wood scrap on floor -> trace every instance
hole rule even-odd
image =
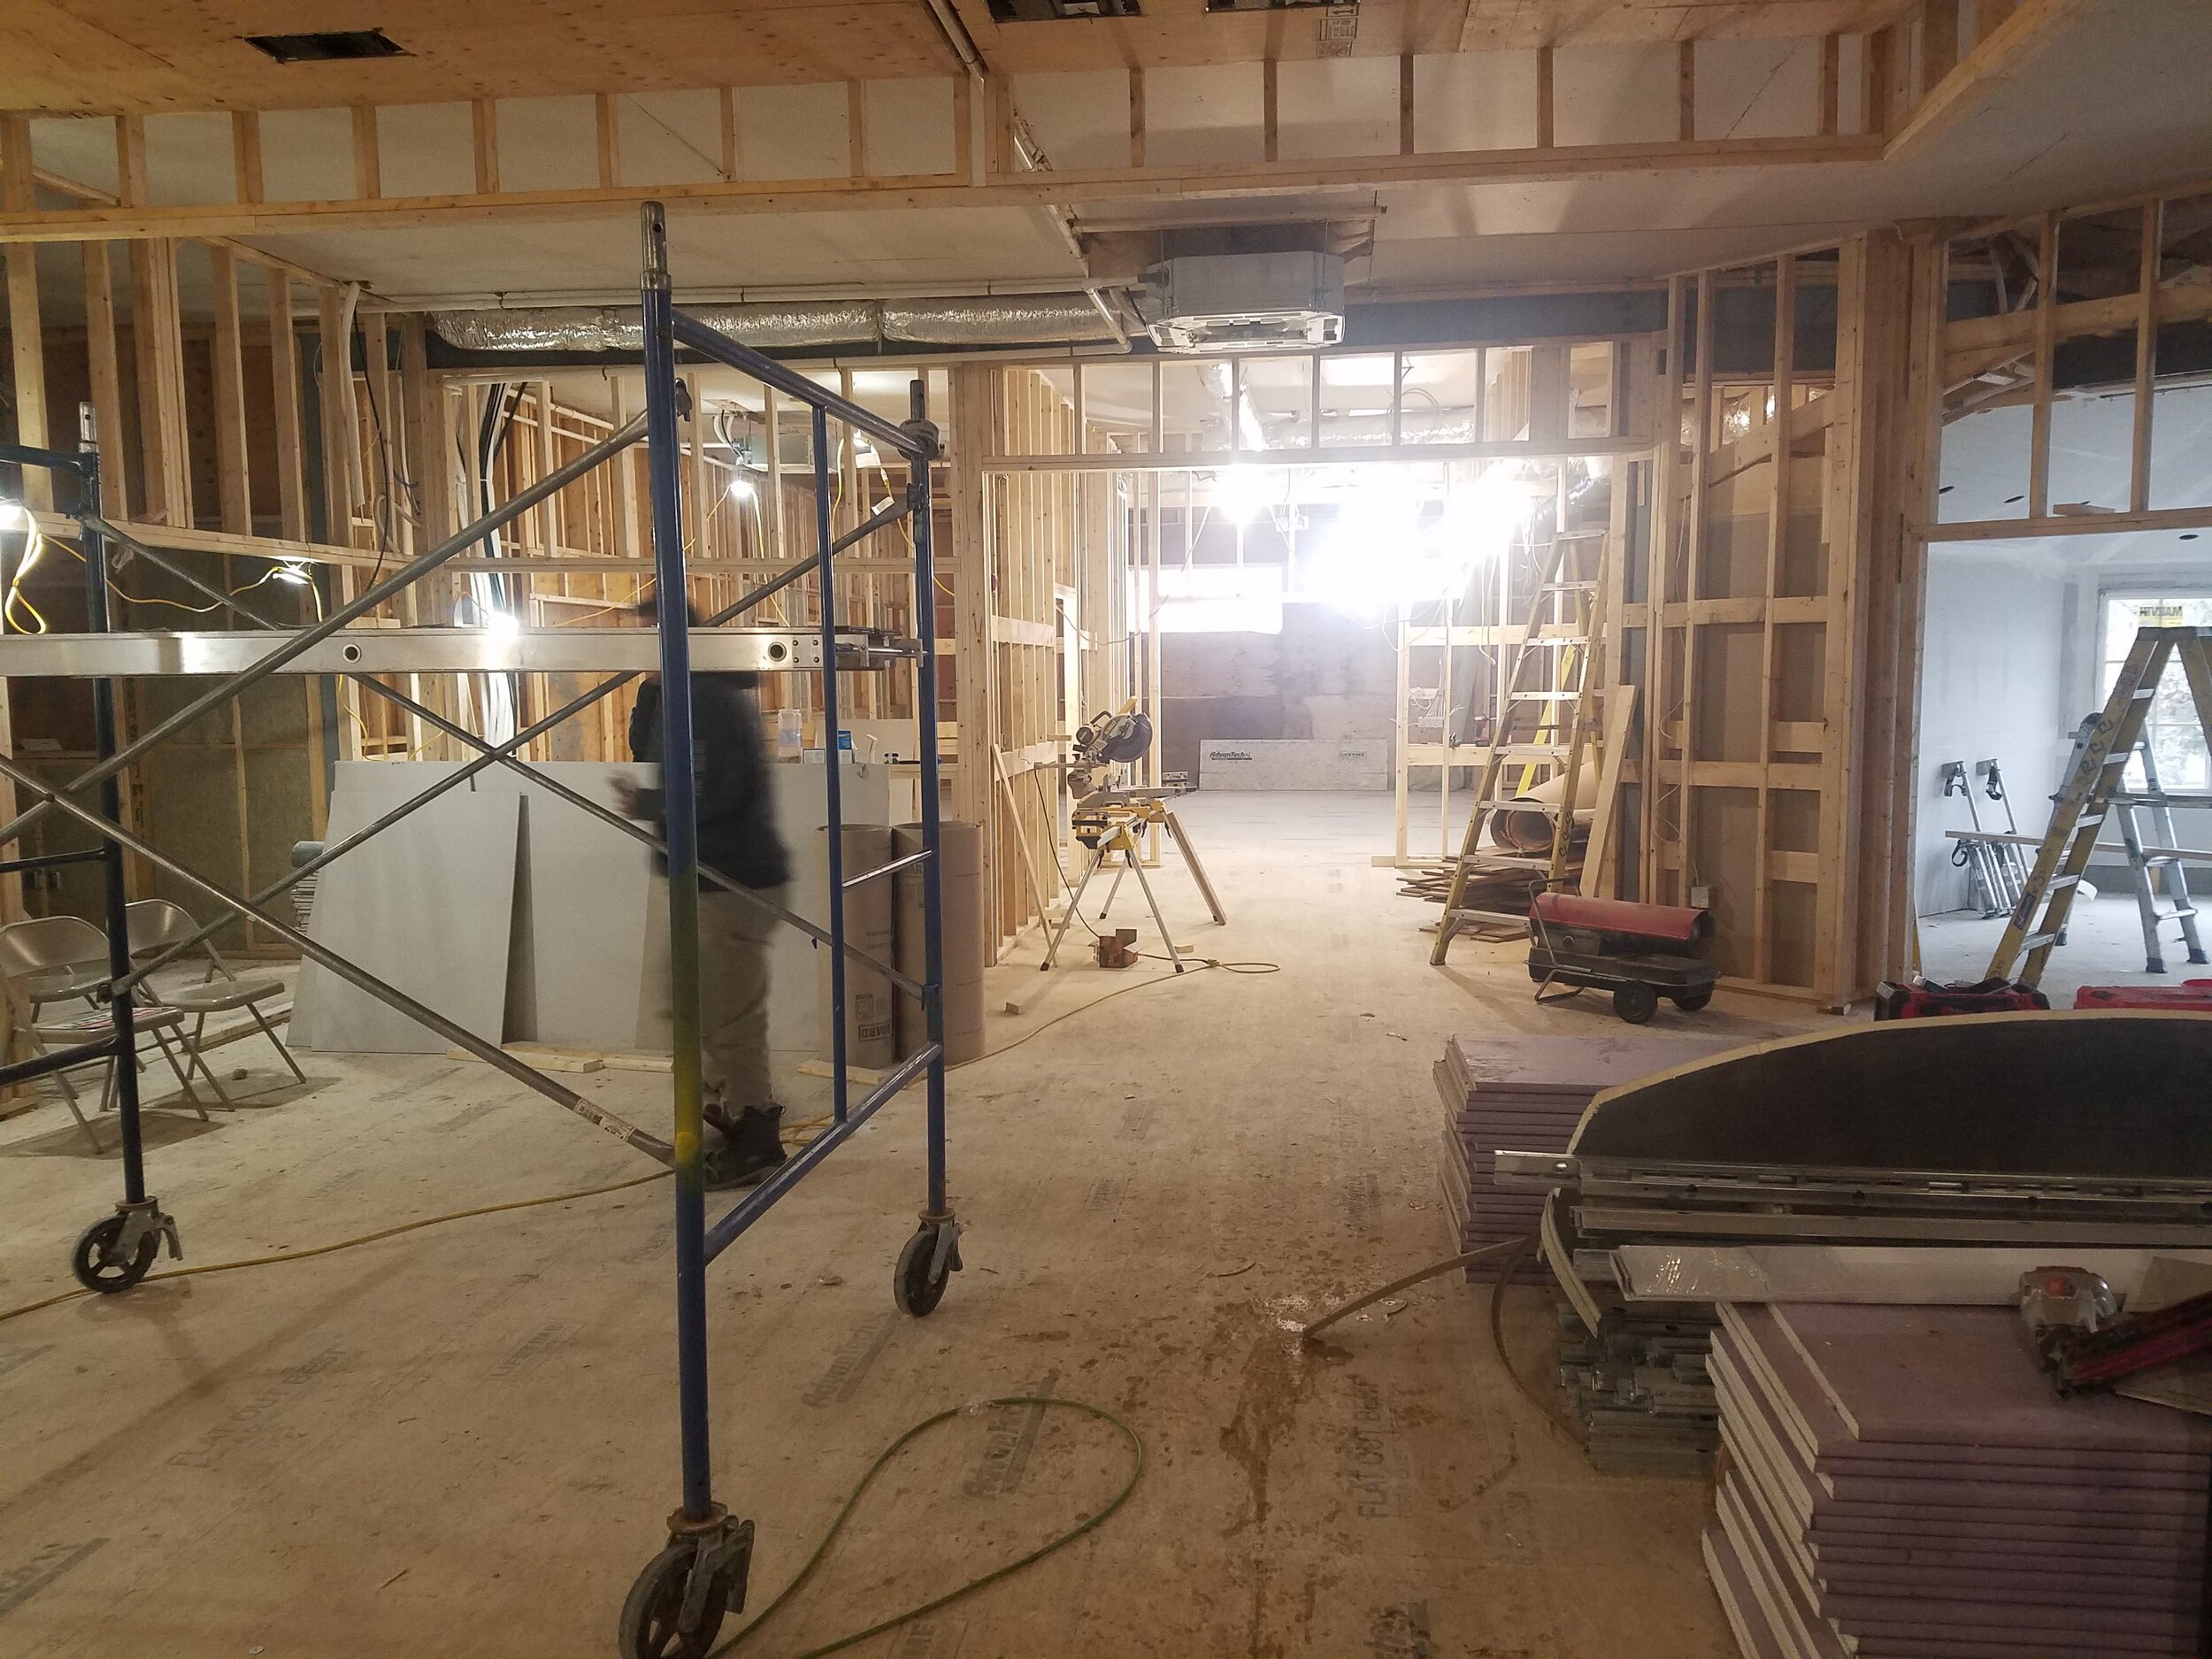
[[[673,1067],[671,1055],[639,1050],[594,1049],[581,1047],[549,1045],[526,1041],[502,1044],[503,1051],[546,1071],[588,1073],[603,1070],[666,1073]],[[478,1061],[480,1057],[465,1049],[452,1048],[445,1051],[450,1059]]]
[[[1546,884],[1540,871],[1517,868],[1471,871],[1463,895],[1463,907],[1495,919],[1462,920],[1461,933],[1478,939],[1500,940],[1524,936],[1527,930],[1525,918],[1531,900]],[[1453,874],[1451,864],[1438,864],[1402,872],[1398,895],[1440,905],[1448,903]]]

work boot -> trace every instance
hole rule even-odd
[[[710,1189],[718,1190],[755,1185],[783,1164],[787,1157],[780,1134],[780,1108],[772,1107],[764,1110],[749,1109],[739,1113],[733,1124],[726,1118],[715,1125],[723,1132],[722,1145],[710,1149],[704,1158],[705,1186]]]

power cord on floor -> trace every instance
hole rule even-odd
[[[667,1171],[659,1171],[622,1182],[473,1208],[423,1218],[320,1246],[228,1262],[195,1265],[150,1273],[142,1283],[308,1259],[440,1225],[494,1213],[573,1201],[623,1190],[664,1178]],[[1170,975],[1123,987],[1054,1017],[1010,1042],[947,1070],[980,1063],[1026,1042],[1057,1023],[1119,995],[1165,981]],[[96,1294],[78,1287],[0,1311],[0,1323]],[[1279,964],[1263,962],[1232,962],[1209,958],[1194,966],[1233,972],[1263,973],[1280,972]],[[784,1134],[791,1135],[828,1122],[827,1116],[785,1126]]]
[[[1068,1009],[1004,1044],[948,1068],[949,1071],[976,1064],[1018,1047],[1062,1021],[1097,1007],[1116,997],[1187,977],[1187,973],[1207,970],[1218,970],[1233,973],[1267,974],[1282,972],[1280,964],[1265,961],[1228,961],[1211,957],[1186,963],[1183,975],[1165,974],[1125,985],[1073,1008]],[[1163,961],[1170,959],[1139,952],[1148,960]]]
[[[603,1186],[487,1205],[426,1217],[326,1244],[233,1261],[192,1265],[149,1273],[142,1282],[153,1282],[309,1259],[443,1224],[481,1216],[583,1199],[625,1190],[665,1178],[667,1171],[658,1171]],[[78,1287],[0,1312],[0,1322],[98,1293]]]
[[[993,1407],[1021,1407],[1073,1410],[1114,1426],[1126,1440],[1133,1460],[1124,1486],[1104,1506],[1036,1549],[936,1598],[827,1643],[793,1655],[791,1659],[819,1659],[931,1614],[1030,1566],[1095,1529],[1117,1511],[1133,1491],[1144,1471],[1144,1443],[1126,1422],[1109,1410],[1079,1401],[1046,1396],[1018,1395],[997,1397],[941,1411],[909,1427],[879,1453],[848,1498],[798,1572],[751,1622],[711,1650],[710,1659],[731,1652],[752,1637],[814,1573],[869,1487],[900,1451],[935,1425]]]
[[[1338,1306],[1301,1329],[1302,1340],[1312,1340],[1321,1330],[1400,1291],[1449,1271],[1497,1261],[1500,1264],[1492,1286],[1489,1310],[1489,1327],[1494,1350],[1504,1371],[1522,1394],[1578,1445],[1586,1444],[1581,1425],[1537,1393],[1518,1373],[1506,1348],[1502,1328],[1503,1292],[1520,1266],[1532,1256],[1538,1241],[1532,1235],[1486,1246],[1436,1262]]]

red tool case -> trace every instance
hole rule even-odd
[[[2212,979],[2197,979],[2173,985],[2138,985],[2085,986],[2078,988],[2072,1005],[2074,1009],[2142,1009],[2212,1013]]]

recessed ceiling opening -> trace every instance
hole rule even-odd
[[[410,55],[380,29],[368,29],[246,36],[247,42],[281,64],[369,59]]]

